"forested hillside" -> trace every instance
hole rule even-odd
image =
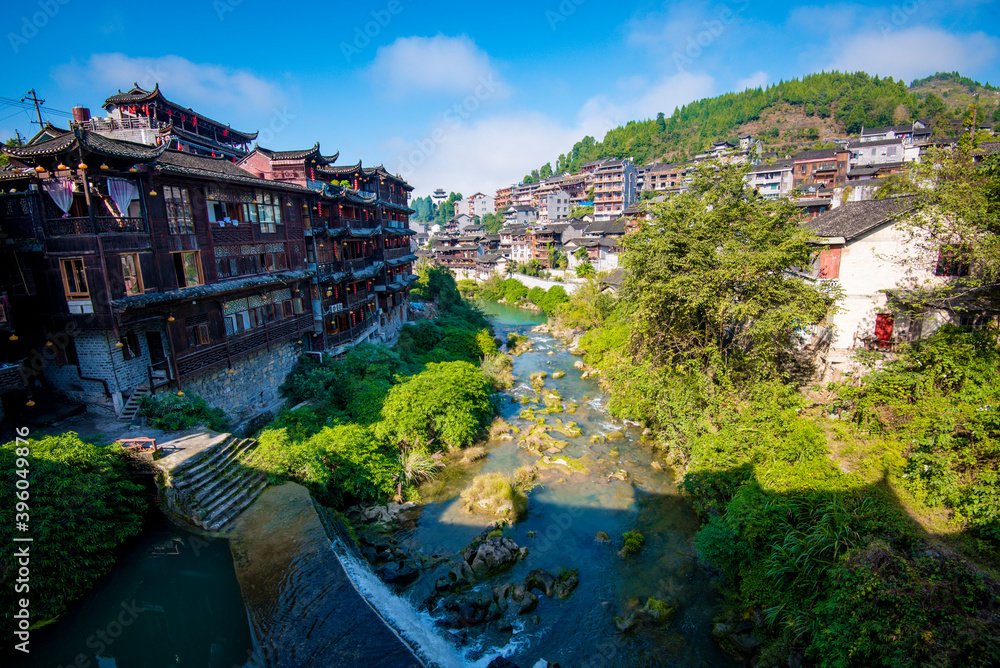
[[[683,160],[703,151],[711,142],[722,140],[736,142],[740,134],[750,133],[762,140],[766,148],[783,152],[829,137],[858,134],[863,126],[872,127],[903,123],[919,118],[937,125],[946,120],[964,117],[970,104],[979,104],[979,120],[1000,121],[1000,94],[994,86],[980,84],[955,73],[941,73],[914,82],[909,87],[902,81],[859,73],[828,72],[782,82],[763,89],[759,88],[696,101],[677,109],[669,117],[662,113],[656,119],[630,122],[608,132],[601,142],[587,135],[556,161],[556,173],[577,171],[583,163],[597,159],[631,157],[639,164],[662,160]]]

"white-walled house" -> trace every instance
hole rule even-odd
[[[826,319],[830,332],[830,352],[827,360],[835,369],[848,362],[852,351],[861,347],[890,352],[897,344],[925,337],[935,330],[946,317],[940,312],[909,313],[890,302],[890,294],[905,290],[907,285],[947,281],[949,275],[956,275],[952,267],[936,258],[927,258],[902,222],[913,210],[913,197],[900,197],[888,199],[848,202],[805,223],[825,247],[818,255],[810,276],[814,280],[835,281],[843,291],[837,311]]]

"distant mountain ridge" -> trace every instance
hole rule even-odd
[[[559,156],[554,170],[549,162],[525,178],[534,180],[552,173],[574,172],[587,162],[598,159],[632,157],[638,165],[656,161],[681,161],[702,152],[714,141],[726,140],[736,143],[740,134],[751,134],[763,141],[766,150],[792,153],[832,138],[859,134],[862,128],[906,123],[917,118],[938,126],[944,121],[964,117],[971,104],[978,104],[980,122],[1000,122],[1000,88],[963,77],[958,72],[942,73],[914,81],[909,87],[903,81],[862,73],[822,72],[768,86],[699,100],[674,110],[670,117],[662,113],[655,119],[630,122],[609,131],[600,142],[590,135],[576,143],[568,153]]]

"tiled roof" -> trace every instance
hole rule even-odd
[[[135,84],[130,91],[123,93],[119,90],[119,93],[108,97],[102,106],[106,109],[112,105],[118,105],[137,104],[158,99],[168,106],[179,109],[183,112],[220,127],[227,128],[229,135],[235,135],[237,139],[242,139],[246,142],[252,141],[258,136],[257,132],[250,133],[234,130],[226,124],[221,123],[166,99],[159,90],[157,82],[152,91],[147,91]]]
[[[314,146],[308,149],[293,151],[276,151],[264,148],[265,147],[255,146],[255,150],[263,154],[272,160],[303,160],[307,158],[312,158],[316,160],[318,164],[325,165],[336,160],[339,155],[339,151],[333,156],[328,157],[321,154],[319,141]]]
[[[271,273],[181,289],[158,293],[149,293],[125,297],[111,302],[114,308],[124,311],[219,295],[236,290],[282,284],[288,284],[312,276],[314,272],[310,270]]]
[[[750,173],[764,173],[776,171],[781,171],[792,168],[794,160],[792,159],[782,159],[780,160],[775,160],[772,164],[762,163],[758,164],[750,170]]]
[[[228,158],[214,158],[173,150],[167,150],[155,162],[154,169],[159,172],[179,174],[241,183],[275,189],[291,190],[313,194],[316,192],[296,184],[277,181],[271,181],[255,177],[234,164]]]
[[[892,139],[886,139],[870,141],[853,141],[848,144],[848,149],[867,148],[902,144],[902,138],[894,138]]]
[[[801,152],[794,157],[795,162],[810,160],[826,159],[835,158],[837,154],[847,152],[845,148],[839,148],[835,149],[827,149],[809,150]]]
[[[50,157],[70,151],[82,150],[99,156],[121,158],[138,162],[148,162],[160,156],[166,149],[166,145],[152,146],[108,138],[92,132],[79,129],[32,145],[22,146],[12,146],[0,145],[0,151],[16,159]]]
[[[818,237],[843,237],[850,240],[886,223],[913,209],[914,201],[912,196],[885,199],[849,202],[822,214],[807,222],[806,226]]]

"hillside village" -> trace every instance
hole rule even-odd
[[[895,223],[910,207],[905,198],[894,201],[875,200],[876,192],[888,177],[902,174],[909,164],[920,162],[934,148],[954,147],[964,134],[976,136],[978,157],[1000,152],[1000,137],[995,137],[993,122],[976,123],[974,127],[954,120],[937,129],[928,122],[916,120],[906,124],[863,128],[857,136],[831,138],[832,148],[807,149],[790,156],[762,151],[762,141],[750,135],[741,136],[738,143],[717,140],[691,159],[680,163],[657,162],[637,165],[631,160],[609,158],[585,163],[579,171],[506,186],[489,195],[479,192],[455,202],[455,215],[443,226],[414,225],[419,256],[478,280],[519,272],[573,282],[597,273],[611,287],[621,283],[622,238],[653,217],[651,206],[689,190],[695,170],[710,164],[744,165],[747,189],[764,200],[784,200],[799,208],[802,222],[814,232],[817,242],[816,263],[802,273],[810,280],[837,281],[845,291],[840,311],[827,320],[828,327],[817,333],[831,348],[829,371],[838,378],[854,349],[888,350],[933,331],[935,324],[953,316],[940,314],[894,320],[884,291],[897,288],[905,276],[913,280],[910,264],[887,259],[908,252]],[[958,275],[963,266],[941,258],[922,269],[926,277]],[[481,221],[487,214],[503,220],[496,232],[487,232]],[[953,317],[963,322],[976,315],[960,314]]]

